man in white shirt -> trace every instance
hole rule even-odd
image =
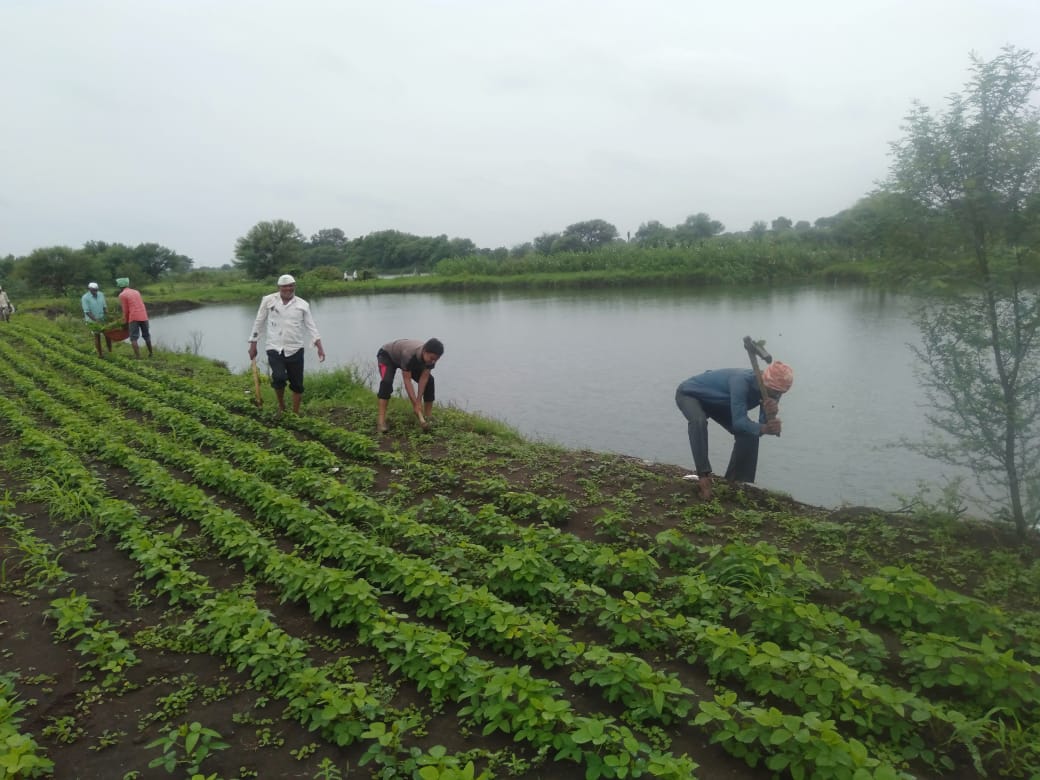
[[[319,361],[324,362],[325,355],[320,336],[307,302],[295,296],[295,278],[285,273],[277,280],[278,292],[263,297],[250,336],[248,353],[251,360],[255,360],[257,353],[257,342],[263,330],[267,355],[271,373],[271,379],[280,411],[285,412],[284,390],[287,383],[292,391],[292,406],[294,414],[299,412],[303,390],[304,354],[308,339],[316,347]]]

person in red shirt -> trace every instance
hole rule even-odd
[[[153,355],[147,311],[140,292],[130,287],[128,277],[122,277],[115,280],[121,291],[118,296],[122,309],[124,321],[128,324],[130,341],[136,358],[140,357],[138,341],[142,337],[146,345],[149,357]]]

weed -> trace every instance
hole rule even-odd
[[[79,725],[75,716],[68,715],[48,718],[49,724],[42,729],[42,735],[57,742],[65,744],[72,744],[84,735],[84,729]]]
[[[119,730],[109,730],[105,729],[100,735],[95,745],[90,746],[90,750],[95,751],[100,751],[119,744],[122,739],[126,736],[126,732]]]
[[[295,749],[290,750],[290,753],[296,760],[301,761],[305,760],[311,756],[317,751],[318,747],[317,743],[312,742]]]
[[[282,747],[285,743],[284,737],[279,733],[272,733],[271,728],[265,727],[256,730],[257,745],[260,747]]]
[[[313,776],[313,780],[341,780],[345,776],[341,770],[330,759],[326,757],[321,762],[318,767],[318,771]]]
[[[595,528],[598,535],[611,540],[621,540],[625,535],[625,529],[629,522],[629,518],[620,511],[612,510],[606,510],[590,521]]]

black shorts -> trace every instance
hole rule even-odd
[[[271,369],[271,379],[272,387],[276,390],[283,389],[287,383],[292,391],[296,393],[302,393],[304,389],[303,379],[304,375],[304,358],[305,350],[302,348],[297,351],[288,355],[272,350],[267,350],[268,363]]]
[[[377,361],[380,379],[377,395],[379,399],[388,400],[392,396],[394,380],[399,367],[395,364],[385,350],[380,349],[377,355]],[[435,387],[434,378],[431,372],[423,394],[423,401],[432,403],[435,399]]]

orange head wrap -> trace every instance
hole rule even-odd
[[[772,390],[783,393],[788,392],[793,383],[793,371],[790,366],[780,361],[772,361],[765,369],[762,373],[763,381],[766,387]]]

